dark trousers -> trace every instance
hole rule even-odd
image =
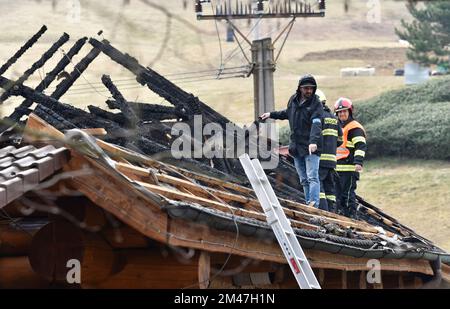
[[[335,175],[336,173],[334,169],[328,168],[320,167],[319,171],[320,185],[320,204],[319,208],[327,211],[336,212],[335,201],[336,203],[335,188]]]
[[[359,179],[359,173],[355,172],[338,172],[338,177],[336,185],[336,194],[337,198],[336,203],[338,213],[350,218],[355,218],[356,212],[356,195],[355,191],[357,187],[357,182]]]

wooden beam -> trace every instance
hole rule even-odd
[[[398,275],[398,285],[399,289],[404,289],[405,287],[403,276],[402,272],[401,274],[400,272]]]
[[[450,265],[442,263],[441,266],[441,272],[443,279],[450,283]]]
[[[31,241],[33,234],[35,234],[38,230],[28,230],[26,231],[20,228],[20,220],[16,226],[1,224],[0,227],[0,256],[24,256],[28,254]]]
[[[423,286],[423,282],[421,278],[420,277],[416,275],[415,277],[414,275],[414,288],[417,289],[421,288]]]
[[[198,277],[199,285],[200,289],[206,289],[208,288],[210,283],[211,261],[209,252],[203,251],[201,251],[198,261]]]
[[[359,287],[361,289],[367,289],[367,275],[366,271],[362,270],[361,272],[360,270],[360,274]]]
[[[124,158],[132,161],[134,160],[147,165],[151,167],[160,169],[164,170],[168,172],[172,172],[178,173],[190,178],[201,181],[206,183],[224,187],[230,189],[247,194],[253,194],[253,190],[237,184],[223,181],[219,179],[189,171],[169,164],[160,162],[147,157],[109,143],[105,142],[101,140],[97,140],[97,144],[104,150],[109,154],[116,158]]]
[[[266,218],[265,214],[258,212],[253,211],[239,208],[224,204],[191,194],[173,190],[171,189],[145,183],[141,182],[136,182],[139,184],[154,193],[162,195],[170,199],[181,201],[186,201],[200,204],[200,205],[212,208],[226,213],[244,217],[249,218],[255,219],[266,223]],[[291,220],[292,226],[311,230],[317,230],[317,226],[303,222],[295,220]]]
[[[265,222],[266,219],[265,214],[238,208],[230,206],[208,199],[185,193],[171,189],[141,182],[137,182],[138,184],[155,193],[160,194],[168,198],[175,200],[182,201],[186,201],[196,203],[222,211],[226,213],[233,214],[237,216],[241,216],[256,219]]]
[[[105,136],[107,135],[107,131],[103,128],[87,128],[85,129],[80,129],[84,132],[90,135],[97,136]]]
[[[22,256],[18,257],[4,257],[0,258],[0,289],[42,289],[49,288],[50,286],[49,282],[42,278],[37,274],[33,270],[31,266],[27,256]]]
[[[149,168],[144,168],[136,166],[129,164],[118,162],[115,166],[117,170],[129,176],[149,177],[151,174],[151,172]]]
[[[358,258],[325,252],[326,251],[310,250],[306,250],[306,254],[313,268],[336,269],[349,271],[368,270],[367,263],[370,258]],[[381,261],[381,270],[401,272],[416,272],[429,275],[433,275],[433,271],[427,260],[421,259],[420,260],[414,259],[388,259],[384,258],[379,260]]]
[[[284,264],[287,263],[281,250],[277,241],[259,241],[253,237],[241,235],[237,238],[236,232],[226,231],[221,231],[213,229],[202,223],[190,222],[177,218],[175,219],[170,219],[167,241],[168,245],[188,247],[211,252],[229,253],[261,261],[271,261]]]
[[[33,113],[31,113],[28,118],[27,123],[25,127],[24,138],[27,141],[42,141],[55,139],[63,141],[64,137],[64,133],[49,125],[43,120],[39,117]],[[103,128],[86,128],[81,130],[91,135],[98,136],[103,136],[107,134],[106,130]]]
[[[61,141],[64,139],[64,134],[52,126],[49,125],[43,120],[35,114],[31,113],[28,118],[27,123],[25,127],[23,136],[24,140],[28,142],[45,140],[54,139]]]
[[[111,246],[115,249],[121,249],[144,248],[148,248],[151,242],[149,238],[145,237],[144,235],[132,228],[126,225],[118,227],[110,227],[102,230],[101,232],[103,236]]]
[[[323,286],[323,285],[325,281],[325,269],[321,268],[320,270],[319,268],[319,274],[318,279],[321,286]]]
[[[146,249],[120,250],[120,255],[123,257],[124,263],[123,269],[119,272],[103,281],[95,284],[82,284],[82,288],[120,289],[178,289],[189,288],[193,289],[198,288],[198,267],[199,263],[197,254],[190,258],[183,257],[175,252],[165,249],[156,248],[152,249]]]
[[[172,185],[185,192],[195,192],[197,197],[208,198],[208,194],[220,202],[222,200],[227,202],[231,201],[241,203],[247,210],[257,210],[262,213],[262,209],[259,202],[255,199],[231,193],[209,188],[204,188],[196,184],[189,181],[171,176],[158,173],[155,173],[158,181]],[[297,220],[305,222],[307,225],[310,218],[319,218],[328,223],[332,223],[337,224],[345,228],[352,227],[364,232],[375,234],[378,234],[378,230],[368,224],[364,224],[359,221],[353,221],[349,219],[343,220],[326,217],[307,213],[300,208],[298,211],[283,207],[284,210],[287,216]],[[150,169],[143,168],[121,163],[117,163],[116,168],[128,176],[134,178],[134,180],[141,180],[141,177],[148,177],[150,174]]]
[[[342,289],[347,289],[348,282],[347,281],[347,271],[343,270],[341,273],[341,281]]]

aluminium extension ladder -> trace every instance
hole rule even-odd
[[[286,216],[258,159],[250,160],[249,154],[243,154],[239,159],[262,207],[265,213],[269,225],[270,225],[294,275],[301,289],[321,289],[320,285],[317,280],[307,259],[298,241],[289,221]]]

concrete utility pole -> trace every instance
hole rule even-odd
[[[252,53],[252,61],[254,64],[253,74],[254,82],[254,115],[255,119],[265,112],[273,111],[275,109],[274,98],[274,80],[273,75],[276,68],[276,65],[274,61],[274,49],[271,38],[265,38],[263,39],[253,41],[251,49]]]

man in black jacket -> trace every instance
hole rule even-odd
[[[320,192],[320,209],[336,213],[336,195],[335,191],[336,165],[337,160],[336,155],[337,148],[342,142],[337,140],[342,140],[343,133],[337,118],[332,114],[330,109],[326,104],[327,99],[324,93],[318,89],[316,93],[323,105],[324,113],[322,132],[322,151],[320,159],[320,163],[319,174],[321,191]]]
[[[296,169],[299,175],[300,181],[304,189],[305,199],[307,203],[314,207],[318,208],[320,204],[320,196],[319,165],[322,142],[322,128],[323,110],[322,105],[315,93],[317,89],[317,83],[313,76],[308,74],[304,76],[300,79],[296,93],[291,97],[285,110],[261,114],[262,121],[269,118],[284,120],[288,118],[291,132],[290,139],[289,152],[293,156]]]

